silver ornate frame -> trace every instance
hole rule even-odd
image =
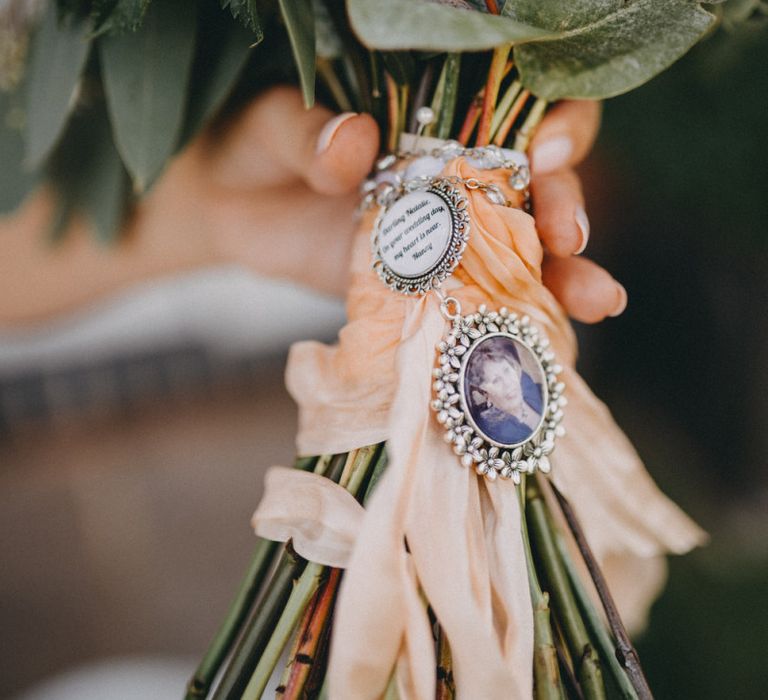
[[[379,248],[379,235],[383,219],[389,207],[383,207],[374,223],[371,240],[373,260],[373,268],[384,283],[394,291],[408,295],[423,295],[436,288],[451,275],[458,265],[469,239],[470,221],[467,209],[467,199],[457,187],[447,178],[438,178],[430,181],[428,186],[419,186],[404,192],[408,194],[421,190],[437,195],[445,202],[451,215],[452,229],[447,245],[439,260],[427,271],[419,276],[407,277],[396,273],[383,261]]]
[[[447,335],[437,346],[438,358],[433,387],[435,397],[431,404],[439,423],[446,427],[445,438],[466,467],[474,466],[477,473],[491,480],[499,477],[520,483],[522,474],[531,474],[538,470],[547,474],[551,467],[549,457],[555,446],[556,439],[565,432],[561,424],[566,399],[563,395],[565,386],[556,376],[563,370],[555,361],[554,353],[549,350],[549,342],[530,321],[528,316],[521,317],[505,308],[491,312],[482,304],[476,313],[458,317]],[[482,341],[494,336],[510,338],[520,343],[533,353],[545,379],[544,409],[540,423],[529,438],[520,443],[505,445],[494,441],[477,426],[470,413],[464,393],[464,378],[469,358]]]

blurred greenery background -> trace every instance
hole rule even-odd
[[[707,40],[670,70],[636,92],[606,102],[603,127],[596,154],[584,173],[593,231],[590,252],[627,286],[630,302],[625,315],[594,328],[581,328],[581,370],[597,393],[605,399],[642,454],[659,485],[712,534],[709,547],[671,562],[669,586],[653,609],[648,630],[639,640],[639,652],[658,698],[764,698],[768,692],[768,496],[768,132],[768,35],[755,29]]]

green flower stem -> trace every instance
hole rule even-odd
[[[380,445],[376,444],[358,449],[356,453],[351,476],[346,488],[353,496],[357,497],[363,484],[369,476],[372,477],[371,470],[372,463],[375,472],[376,464],[373,464],[380,451]]]
[[[323,682],[322,686],[318,695],[317,700],[329,700],[329,682],[328,675],[326,672],[326,676]]]
[[[543,568],[555,607],[556,613],[572,658],[585,700],[602,700],[606,697],[598,655],[591,642],[568,581],[567,574],[560,561],[553,535],[550,529],[545,504],[535,479],[529,479],[526,485],[526,510],[528,523],[539,561]]]
[[[490,135],[492,119],[495,111],[498,94],[507,64],[507,60],[511,49],[511,45],[504,45],[494,49],[484,95],[482,112],[480,118],[476,142],[476,146],[486,146],[490,141]]]
[[[371,476],[366,487],[362,500],[363,504],[366,504],[373,493],[380,479],[384,473],[388,464],[388,455],[384,442],[380,446],[380,451],[376,459]]]
[[[198,700],[207,697],[216,675],[230,650],[267,575],[280,544],[259,538],[250,564],[222,624],[188,684],[185,700]],[[296,459],[294,467],[306,471],[310,471],[323,461],[314,456]]]
[[[341,453],[332,456],[329,461],[328,466],[324,474],[328,478],[337,483],[338,483],[342,477],[344,469],[346,465],[347,457],[347,453]]]
[[[530,97],[530,92],[526,89],[522,89],[518,95],[500,125],[493,140],[494,145],[500,146],[504,146],[506,142],[514,124],[523,110]]]
[[[338,77],[330,60],[319,57],[317,59],[317,72],[332,95],[338,109],[343,112],[349,112],[353,111],[352,104],[347,95],[341,82]]]
[[[505,120],[522,89],[522,83],[518,80],[514,80],[507,89],[499,102],[491,122],[490,140],[493,141],[501,125]]]
[[[199,700],[207,696],[214,679],[221,665],[232,645],[262,584],[278,548],[279,544],[268,540],[259,540],[253,558],[222,625],[188,684],[185,700]]]
[[[567,650],[565,649],[561,631],[555,627],[554,629],[555,635],[554,639],[557,659],[565,698],[573,698],[577,700],[583,700],[583,695],[578,681],[574,673],[573,663]]]
[[[556,650],[553,640],[550,618],[549,597],[547,593],[542,592],[535,569],[525,516],[521,518],[521,531],[526,559],[526,565],[533,608],[534,626],[534,690],[536,700],[563,700],[565,696],[560,676]],[[521,515],[525,514],[525,480],[518,489],[521,502]]]
[[[274,630],[242,695],[242,700],[259,700],[265,689],[284,647],[304,612],[310,600],[318,589],[323,578],[326,574],[327,567],[316,563],[308,563],[291,593]]]
[[[555,524],[551,512],[547,511],[549,526],[555,540],[560,560],[566,572],[583,619],[590,634],[591,639],[595,640],[602,662],[606,664],[621,696],[625,700],[638,700],[638,697],[627,675],[621,667],[615,653],[615,646],[603,621],[597,612],[571,557],[564,538]]]
[[[592,639],[594,639],[600,653],[602,661],[606,665],[617,685],[624,700],[638,700],[638,696],[627,675],[619,663],[615,653],[615,645],[609,633],[603,620],[596,610],[571,557],[563,537],[558,532],[555,537],[560,559],[566,571],[579,607]],[[554,529],[554,525],[550,521],[550,527]]]
[[[305,613],[310,601],[329,572],[330,568],[310,561],[306,567],[291,593],[269,640],[259,658],[254,671],[242,695],[243,700],[258,700],[263,692],[286,644]],[[337,455],[340,462],[343,457],[343,466],[338,482],[356,497],[363,484],[369,476],[376,457],[380,450],[379,444],[356,449],[344,455]]]
[[[318,683],[323,677],[325,671],[324,664],[327,658],[327,647],[330,630],[330,618],[332,614],[343,570],[335,568],[329,570],[329,575],[317,592],[308,607],[296,636],[296,643],[282,683],[282,697],[286,700],[298,700],[302,698],[314,696]]]
[[[272,632],[289,598],[294,581],[299,578],[307,562],[297,556],[289,544],[285,546],[283,554],[263,596],[247,624],[230,662],[214,694],[214,700],[239,700],[258,661],[267,645]]]
[[[432,108],[437,118],[430,133],[438,138],[445,139],[450,136],[454,119],[458,94],[458,85],[460,66],[460,54],[450,53],[446,57],[435,92],[432,103]]]
[[[299,631],[294,637],[288,658],[289,660],[284,669],[277,688],[275,691],[275,698],[285,698],[285,691],[289,683],[294,670],[296,656],[301,642],[301,632]],[[313,606],[314,598],[307,610],[307,615]]]
[[[331,455],[322,455],[316,459],[314,468],[312,469],[313,473],[320,474],[325,474],[329,466],[331,460],[333,456]]]
[[[344,488],[347,489],[351,478],[353,470],[356,465],[357,450],[353,450],[345,454],[343,470],[337,483]]]
[[[514,143],[514,149],[521,151],[526,151],[537,126],[541,122],[549,102],[539,97],[534,103],[520,128],[517,133]]]
[[[652,700],[653,696],[639,661],[639,657],[630,640],[619,614],[609,589],[597,562],[588,544],[580,524],[569,502],[552,483],[552,488],[568,525],[572,533],[592,579],[606,614],[612,632],[617,644],[615,655],[620,664],[626,672],[637,695],[640,700]]]
[[[287,544],[275,571],[261,595],[261,599],[253,609],[238,644],[214,694],[214,699],[227,698],[237,698],[244,687],[259,657],[266,645],[272,628],[277,620],[281,610],[289,596],[292,583],[300,574],[306,562],[295,554],[292,548]],[[346,462],[346,454],[299,458],[295,463],[295,467],[325,475],[338,483]]]
[[[397,686],[397,674],[396,669],[393,669],[392,675],[390,677],[387,687],[383,696],[382,700],[400,700],[400,698]]]
[[[437,655],[438,664],[437,673],[437,685],[436,700],[455,700],[456,694],[456,690],[452,670],[452,660],[450,646],[443,629],[439,628],[438,633],[437,648],[438,646]]]

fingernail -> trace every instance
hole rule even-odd
[[[626,290],[620,283],[616,282],[617,290],[619,297],[618,302],[613,312],[608,315],[612,317],[617,317],[623,313],[627,306],[628,300],[628,296]]]
[[[329,148],[338,130],[343,123],[358,115],[353,112],[347,112],[339,115],[328,121],[323,127],[318,136],[316,148],[316,153],[321,154]]]
[[[566,165],[573,150],[573,145],[571,139],[566,136],[559,136],[546,141],[537,146],[534,150],[532,156],[532,167],[535,172],[541,174],[554,171]]]
[[[583,253],[588,243],[590,232],[590,224],[586,212],[583,207],[579,206],[575,209],[574,218],[581,235],[581,241],[579,246],[574,252],[575,256]]]

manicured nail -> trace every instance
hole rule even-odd
[[[586,212],[583,207],[579,206],[575,209],[574,218],[581,235],[581,240],[579,246],[574,252],[575,256],[583,253],[588,243],[590,232],[590,224]]]
[[[571,139],[566,136],[558,136],[542,143],[535,147],[532,156],[532,167],[535,172],[540,174],[552,172],[566,165],[573,150],[573,145]]]
[[[627,306],[628,301],[628,297],[627,293],[625,289],[620,283],[616,282],[617,290],[619,298],[618,302],[613,312],[608,315],[612,317],[617,317],[623,313]]]
[[[358,115],[353,112],[345,112],[333,118],[326,123],[321,130],[317,140],[316,153],[321,154],[329,148],[338,130],[343,123]]]

